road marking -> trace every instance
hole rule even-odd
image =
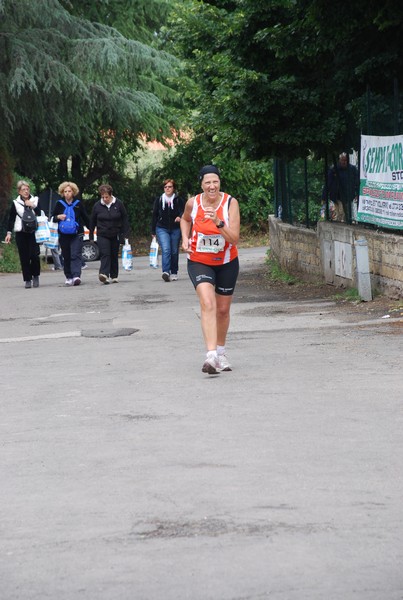
[[[56,339],[76,337],[81,337],[81,331],[69,331],[71,332],[56,333],[52,333],[32,336],[28,336],[12,338],[0,338],[0,343],[6,343],[23,342],[40,340],[49,339]]]

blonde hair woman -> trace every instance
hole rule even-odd
[[[82,255],[83,235],[83,223],[88,229],[90,224],[88,216],[81,200],[77,197],[79,193],[79,188],[74,182],[66,181],[59,185],[58,192],[61,197],[56,204],[52,215],[53,219],[59,222],[59,242],[63,258],[63,265],[64,273],[66,278],[65,285],[70,286],[76,286],[81,284]],[[72,210],[74,218],[72,231],[67,232],[64,226],[68,215]]]

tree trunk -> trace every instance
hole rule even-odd
[[[11,195],[13,179],[13,162],[6,149],[0,147],[0,222],[2,222],[8,210]]]

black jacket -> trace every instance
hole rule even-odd
[[[123,204],[119,199],[115,198],[113,202],[108,206],[100,201],[95,204],[92,211],[90,223],[90,239],[93,239],[94,231],[97,227],[97,236],[109,238],[114,238],[119,237],[121,242],[125,236],[127,239],[129,232],[129,225],[127,212]]]
[[[174,193],[172,208],[168,205],[162,206],[162,195],[156,198],[154,202],[151,230],[152,235],[156,235],[156,226],[169,230],[169,231],[180,228],[180,223],[175,221],[176,218],[182,216],[184,209],[184,201]]]

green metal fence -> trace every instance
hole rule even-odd
[[[275,214],[287,223],[314,228],[319,220],[342,220],[350,224],[355,222],[355,203],[351,201],[354,196],[354,166],[359,170],[360,148],[360,135],[396,135],[403,134],[403,123],[400,117],[400,108],[403,104],[403,95],[399,93],[398,80],[394,79],[392,93],[387,97],[372,92],[368,86],[357,110],[357,121],[351,128],[346,128],[345,145],[337,151],[326,149],[322,153],[325,158],[317,159],[313,156],[290,161],[278,158],[274,159],[274,184]],[[334,173],[333,182],[337,185],[340,172],[337,168],[340,153],[346,153],[348,162],[347,177],[341,196],[344,212],[342,216],[336,215],[332,201],[332,190],[330,172]]]

